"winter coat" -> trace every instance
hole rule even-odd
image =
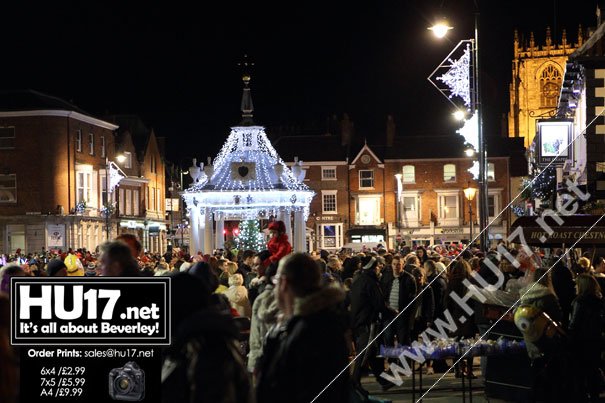
[[[252,307],[251,325],[249,342],[248,369],[250,372],[254,372],[258,360],[262,352],[263,342],[271,326],[277,323],[277,316],[279,312],[277,301],[275,297],[273,284],[268,284],[263,292],[256,299]]]
[[[570,269],[565,266],[562,262],[558,262],[552,269],[551,274],[552,284],[562,311],[562,318],[561,322],[565,326],[567,326],[569,322],[569,316],[571,312],[571,304],[574,299],[576,294],[575,289],[575,284],[573,274]]]
[[[408,266],[400,273],[399,288],[399,300],[398,307],[394,307],[398,310],[401,311],[413,300],[417,293],[417,286],[415,277],[411,273],[412,266]],[[395,277],[392,270],[384,271],[380,279],[380,286],[386,302],[388,303],[393,284]],[[413,311],[417,308],[418,304],[414,304],[408,308],[409,313]]]
[[[294,315],[282,324],[271,329],[266,339],[259,365],[257,391],[257,402],[262,403],[309,403],[348,365],[348,349],[346,341],[347,322],[345,313],[339,308],[344,298],[344,292],[339,285],[329,285],[306,297],[295,299]],[[348,389],[348,370],[341,375],[315,402],[349,402]]]
[[[263,266],[267,267],[271,264],[278,263],[280,259],[292,252],[292,248],[289,242],[287,234],[281,234],[270,239],[267,244],[267,248],[271,254],[268,258],[263,261]]]
[[[432,290],[433,297],[434,303],[434,315],[432,321],[438,318],[443,318],[443,314],[446,308],[447,298],[447,285],[446,281],[442,275],[434,275],[427,277],[427,283]]]
[[[351,308],[350,312],[351,318],[351,326],[353,330],[369,325],[378,321],[380,313],[386,313],[388,309],[375,272],[370,270],[361,270],[358,277],[354,280],[351,286],[350,294]]]
[[[603,299],[593,296],[588,295],[577,297],[572,303],[572,310],[569,328],[569,332],[572,340],[572,347],[583,360],[593,360],[598,364],[600,357],[599,351],[603,350],[603,326],[605,318],[605,307]]]
[[[223,293],[228,299],[232,307],[238,312],[239,316],[249,317],[250,319],[252,312],[251,307],[248,298],[248,291],[244,286],[240,285],[232,285]]]
[[[530,305],[539,309],[550,317],[554,321],[560,324],[563,318],[563,314],[556,295],[547,287],[540,284],[533,283],[519,291],[522,297],[520,301],[520,305]],[[538,346],[534,343],[526,340],[526,346],[529,358],[533,360],[541,357],[543,353]]]
[[[175,331],[172,344],[165,353],[162,371],[162,402],[173,403],[251,403],[253,399],[248,375],[236,342],[238,331],[231,317],[212,309],[196,312],[183,321]]]

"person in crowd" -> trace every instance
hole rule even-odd
[[[63,277],[67,276],[67,268],[65,264],[62,260],[56,258],[51,260],[47,263],[47,265],[46,270],[49,277]]]
[[[327,272],[330,277],[339,282],[342,282],[341,271],[342,273],[342,264],[340,260],[337,256],[333,255],[328,258],[327,267]]]
[[[568,327],[571,310],[571,305],[576,295],[575,290],[574,276],[571,270],[566,265],[562,259],[555,263],[551,271],[553,292],[556,296],[561,309],[561,322],[564,328]]]
[[[412,274],[415,279],[418,292],[418,299],[416,305],[417,307],[414,313],[414,322],[412,330],[412,340],[416,340],[422,332],[432,325],[435,312],[435,300],[432,289],[431,287],[427,287],[426,276],[422,267],[416,267],[412,270]]]
[[[19,356],[16,350],[10,344],[10,304],[9,295],[0,291],[0,401],[4,403],[15,403],[19,402]]]
[[[583,257],[579,258],[577,263],[578,271],[577,275],[585,273],[590,273],[592,270],[590,259],[586,257]]]
[[[605,290],[605,259],[601,256],[596,256],[593,261],[593,274],[602,291]]]
[[[103,276],[116,277],[136,277],[140,275],[138,265],[132,254],[130,247],[123,242],[118,241],[102,243],[100,250],[101,250],[100,263],[102,274]]]
[[[91,261],[87,265],[86,270],[84,275],[87,277],[92,277],[97,276],[97,267],[95,263]]]
[[[222,258],[221,257],[218,261],[218,267],[220,271],[219,277],[219,281],[222,286],[228,287],[228,282],[229,278],[231,275],[229,264],[232,263],[226,259]]]
[[[267,250],[265,250],[256,254],[253,260],[253,269],[254,277],[250,281],[248,288],[249,294],[249,298],[252,305],[256,297],[262,293],[267,284],[267,278],[265,275],[266,269],[263,265],[263,262],[270,256],[270,252]],[[276,270],[278,266],[274,265],[274,270]]]
[[[209,306],[218,311],[228,314],[233,314],[234,312],[228,299],[222,290],[218,278],[210,267],[207,262],[196,262],[187,273],[197,278],[204,283],[206,287],[211,290],[211,294],[209,298]]]
[[[84,268],[82,262],[78,256],[78,254],[72,251],[64,258],[64,263],[67,268],[67,276],[84,276]]]
[[[244,281],[242,276],[240,273],[236,273],[229,277],[229,288],[224,293],[233,308],[238,312],[239,316],[251,317],[251,307],[248,298],[248,291],[243,285]],[[229,262],[234,264],[233,262]]]
[[[423,265],[424,263],[428,258],[427,252],[424,246],[421,245],[416,248],[415,253],[418,258],[419,262]]]
[[[173,276],[171,282],[172,294],[171,315],[173,335],[172,345],[164,352],[162,378],[162,401],[168,403],[212,402],[225,403],[253,403],[253,394],[243,360],[236,346],[238,330],[230,314],[215,308],[211,301],[212,289],[214,285],[204,281],[214,276],[206,265],[198,274],[180,273]]]
[[[0,281],[0,292],[3,292],[10,295],[10,278],[15,277],[26,277],[27,275],[23,269],[19,266],[15,264],[8,264],[7,266],[3,267],[1,280]]]
[[[248,369],[250,373],[256,373],[257,364],[262,352],[263,341],[271,327],[277,323],[279,310],[274,290],[274,285],[272,281],[277,271],[274,266],[270,266],[265,272],[266,282],[266,286],[264,290],[256,299],[252,307],[251,324],[249,344]]]
[[[124,233],[119,235],[116,239],[116,241],[121,241],[128,245],[129,248],[134,259],[137,260],[141,257],[143,250],[142,244],[141,243],[136,236],[135,234]]]
[[[447,307],[453,318],[456,325],[456,330],[452,332],[452,336],[462,338],[469,338],[474,336],[477,331],[474,320],[474,315],[470,315],[452,298],[448,298]],[[462,298],[466,295],[468,290],[464,280],[471,281],[471,271],[470,266],[466,260],[458,258],[450,265],[451,269],[448,278],[448,286],[447,295],[454,293]],[[463,371],[466,377],[474,378],[475,376],[472,371],[472,358],[461,360],[459,364],[455,366],[455,373],[456,377],[460,377]],[[474,303],[470,300],[466,303],[472,306]]]
[[[411,345],[411,334],[414,317],[413,311],[415,310],[416,304],[409,305],[417,294],[416,281],[410,271],[405,271],[400,257],[397,255],[392,258],[391,267],[384,270],[380,280],[381,290],[387,304],[390,308],[383,316],[383,326],[387,326],[398,315],[397,319],[389,326],[385,330],[384,335],[386,344],[390,346],[395,346],[395,335],[400,345]]]
[[[443,314],[446,308],[447,296],[447,285],[445,277],[445,268],[440,266],[444,264],[432,260],[428,260],[424,265],[427,278],[427,284],[431,287],[434,300],[434,314],[431,322],[434,322],[438,318],[444,318]]]
[[[595,278],[589,274],[583,273],[576,278],[576,286],[577,296],[573,301],[569,328],[572,350],[576,365],[574,370],[577,380],[579,398],[583,399],[588,395],[591,402],[598,402],[602,376],[599,368],[600,362],[600,356],[599,352],[603,350],[603,333],[605,321],[605,307],[601,290],[599,285]]]
[[[378,332],[380,318],[380,314],[393,318],[396,312],[387,306],[378,279],[378,261],[376,257],[366,256],[362,261],[362,269],[357,278],[353,280],[350,293],[351,303],[351,325],[355,349],[360,356],[356,360],[352,374],[352,381],[355,388],[362,393],[366,393],[361,384],[361,375],[362,367],[367,363],[370,367],[377,381],[381,386],[383,390],[387,390],[394,385],[380,376],[384,369],[384,361],[377,357],[377,344],[371,342]]]
[[[252,267],[254,264],[254,260],[255,252],[252,250],[245,250],[241,255],[241,261],[238,266],[236,273],[241,274],[244,279],[244,286],[248,287],[252,278],[250,274],[252,271]]]
[[[284,317],[282,322],[268,333],[263,350],[263,355],[258,366],[257,402],[262,403],[282,402],[307,403],[317,398],[316,402],[345,402],[349,400],[348,378],[346,370],[324,392],[324,388],[348,365],[348,351],[345,334],[347,329],[346,315],[340,308],[345,295],[340,286],[321,286],[321,276],[317,265],[310,256],[300,253],[295,253],[284,258],[280,261],[275,279],[275,292],[279,308]]]
[[[353,278],[356,272],[361,269],[361,261],[360,257],[356,256],[352,256],[345,261],[343,265],[342,276],[343,281],[349,278]]]
[[[263,261],[263,266],[266,267],[272,264],[277,264],[282,258],[291,253],[292,248],[287,235],[286,234],[286,228],[283,221],[274,221],[268,227],[271,237],[267,244],[267,248],[271,255]]]

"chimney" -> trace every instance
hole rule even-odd
[[[340,123],[341,145],[350,145],[351,143],[353,129],[353,125],[347,113],[344,113],[343,117]]]
[[[392,115],[388,115],[387,117],[386,128],[386,144],[388,147],[392,147],[394,145],[394,141],[396,129],[395,123]]]

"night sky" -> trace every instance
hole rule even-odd
[[[256,122],[265,126],[298,125],[324,134],[329,116],[346,112],[353,118],[357,134],[371,143],[382,139],[387,114],[394,114],[399,136],[450,133],[456,128],[449,115],[451,106],[425,79],[459,40],[473,36],[474,1],[401,0],[368,2],[162,2],[94,2],[27,4],[3,7],[2,38],[2,89],[34,89],[69,100],[92,114],[121,113],[137,114],[161,136],[167,137],[167,157],[176,162],[216,154],[231,125],[238,124],[241,83],[237,62],[247,52],[256,63],[252,83]],[[491,134],[499,134],[501,114],[508,112],[513,28],[527,35],[534,30],[537,43],[543,44],[548,24],[558,44],[563,27],[567,29],[568,41],[576,41],[578,24],[596,26],[596,0],[565,1],[561,0],[479,1],[482,74],[486,127]],[[448,40],[436,41],[426,29],[438,15],[445,15],[455,27]]]

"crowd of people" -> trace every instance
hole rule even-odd
[[[316,401],[337,402],[366,401],[369,395],[360,382],[364,371],[369,369],[384,391],[395,386],[380,376],[389,364],[378,352],[379,343],[389,346],[409,345],[448,311],[456,322],[456,330],[449,335],[453,338],[475,337],[479,329],[474,315],[468,316],[450,295],[466,295],[468,283],[488,283],[521,296],[521,304],[539,308],[563,330],[574,353],[573,368],[583,376],[573,385],[582,396],[597,398],[602,384],[601,358],[604,312],[602,289],[605,284],[605,262],[602,257],[582,258],[572,263],[559,260],[551,271],[544,269],[540,254],[512,248],[507,252],[517,260],[512,264],[495,251],[484,253],[472,248],[416,246],[389,250],[381,246],[360,253],[316,251],[309,253],[293,253],[282,222],[276,220],[269,228],[272,236],[263,252],[218,250],[211,254],[188,255],[177,250],[158,256],[143,253],[140,242],[132,235],[124,235],[115,241],[102,245],[95,254],[84,250],[3,257],[0,270],[1,287],[0,296],[0,401],[13,402],[18,371],[14,370],[17,360],[8,344],[8,284],[11,276],[143,276],[172,275],[172,345],[163,352],[162,395],[166,402],[309,402],[319,395]],[[555,349],[531,341],[527,347],[529,356],[539,369],[547,367]],[[469,358],[455,367],[456,376],[474,377],[472,362]],[[430,362],[425,366],[428,373],[447,370],[443,362]],[[500,268],[504,282],[489,266]],[[370,343],[381,330],[385,329],[377,343]],[[343,370],[358,355],[350,370]],[[555,251],[551,258],[556,259],[563,252]]]

